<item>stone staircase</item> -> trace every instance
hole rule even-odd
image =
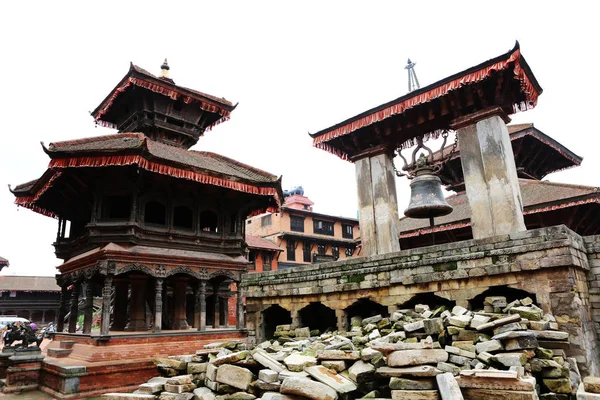
[[[49,357],[62,358],[68,357],[71,353],[73,349],[73,345],[75,344],[75,341],[66,340],[58,342],[58,347],[46,348],[48,358]]]

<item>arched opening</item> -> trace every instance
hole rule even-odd
[[[145,223],[159,225],[166,225],[166,209],[165,205],[157,201],[153,200],[149,201],[145,204],[144,221]]]
[[[190,207],[183,205],[174,208],[173,222],[174,228],[193,230],[193,211]]]
[[[200,217],[200,227],[202,231],[209,232],[218,232],[218,218],[217,214],[210,210],[206,210],[201,212]]]
[[[275,332],[276,327],[279,325],[291,324],[292,320],[291,313],[280,306],[275,304],[269,307],[263,311],[263,322],[265,333],[265,339],[272,339]]]
[[[337,324],[335,311],[328,307],[320,303],[311,303],[299,311],[300,320],[303,327],[309,327],[310,330],[318,330],[321,334],[329,330],[333,331],[336,330]]]
[[[520,289],[511,288],[504,285],[502,286],[497,286],[491,287],[482,293],[476,296],[469,301],[470,309],[474,311],[485,310],[485,297],[505,297],[507,304],[516,300],[520,300],[528,297],[532,299],[534,304],[536,301],[536,295]],[[488,307],[487,312],[493,312],[494,310]]]
[[[358,300],[348,307],[346,309],[346,313],[348,320],[348,326],[351,326],[351,319],[355,316],[359,316],[364,319],[372,316],[381,315],[384,317],[388,317],[388,312],[387,307],[368,299],[364,298]]]
[[[398,306],[399,309],[414,309],[415,305],[421,304],[429,306],[429,309],[433,311],[444,305],[446,310],[450,310],[456,305],[456,301],[449,300],[431,293],[420,293],[411,298],[410,300]]]

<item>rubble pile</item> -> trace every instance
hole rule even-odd
[[[442,306],[432,309],[426,305],[417,305],[413,308],[398,310],[388,317],[378,315],[367,318],[353,317],[349,332],[317,332],[288,325],[277,326],[274,341],[267,341],[250,350],[241,341],[209,345],[192,355],[177,356],[156,360],[161,377],[151,379],[132,394],[104,394],[106,399],[219,400],[298,400],[306,398],[318,400],[391,398],[395,400],[432,399],[446,400],[503,398],[515,400],[528,399],[565,400],[572,398],[581,381],[575,360],[565,355],[569,334],[560,330],[553,316],[545,313],[528,298],[507,303],[505,296],[485,297],[484,310],[473,312],[457,305],[450,310]]]

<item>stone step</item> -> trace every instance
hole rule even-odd
[[[75,341],[65,340],[59,342],[59,347],[62,349],[72,349],[74,344],[76,343]]]
[[[67,357],[71,354],[72,350],[71,348],[66,349],[62,348],[48,348],[47,351],[47,356],[49,357],[62,358]]]

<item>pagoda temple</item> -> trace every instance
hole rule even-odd
[[[59,220],[54,246],[57,257],[64,260],[56,279],[62,290],[57,330],[76,333],[78,310],[83,302],[84,324],[80,336],[108,341],[117,339],[119,332],[142,335],[187,331],[199,335],[220,330],[241,332],[244,327],[242,297],[236,288],[247,268],[244,220],[250,215],[278,210],[283,197],[279,177],[212,152],[189,150],[207,130],[228,119],[235,106],[229,101],[177,85],[168,75],[169,67],[165,60],[160,78],[132,64],[128,72],[92,113],[97,124],[117,128],[116,134],[51,143],[42,149],[50,158],[48,169],[37,179],[13,188],[16,204]],[[102,297],[101,330],[92,332],[93,297]],[[78,358],[93,361],[90,349]],[[123,356],[116,351],[112,356],[118,360]],[[68,326],[62,325],[69,312]],[[230,319],[227,311],[236,309]],[[156,355],[156,345],[149,354]]]

